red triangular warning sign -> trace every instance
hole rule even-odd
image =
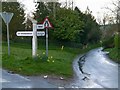
[[[53,28],[53,27],[48,18],[47,16],[44,20],[43,24],[44,26],[44,28]]]

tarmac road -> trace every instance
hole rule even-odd
[[[110,60],[107,55],[109,53],[107,52],[103,52],[102,49],[104,48],[100,48],[92,50],[87,53],[81,58],[81,69],[78,69],[80,68],[76,66],[79,61],[78,56],[76,59],[73,65],[74,66],[74,70],[76,74],[76,76],[80,79],[75,79],[77,80],[73,85],[78,87],[81,88],[81,87],[84,88],[118,88],[118,83],[119,85],[118,81],[119,77],[118,79],[118,71],[120,71],[118,68],[118,64]],[[79,70],[82,70],[80,73]],[[83,80],[83,82],[80,81]],[[79,84],[80,83],[82,84]]]
[[[56,88],[55,85],[53,85],[45,81],[44,78],[34,79],[36,80],[30,80],[29,78],[22,76],[21,76],[17,74],[13,74],[9,73],[5,70],[2,70],[2,88],[48,88],[46,87],[51,88]]]

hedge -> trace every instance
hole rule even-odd
[[[115,48],[120,49],[120,33],[116,32],[115,35],[114,40]]]

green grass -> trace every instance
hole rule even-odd
[[[120,49],[114,48],[107,48],[109,49],[104,49],[110,53],[108,54],[111,59],[118,63],[120,63]]]
[[[32,53],[31,44],[13,43],[10,44],[11,54],[9,57],[7,54],[7,43],[5,42],[3,42],[2,47],[2,65],[4,69],[7,69],[23,75],[43,75],[41,74],[48,75],[53,75],[62,76],[68,78],[72,77],[73,75],[72,63],[76,55],[84,53],[93,48],[97,47],[97,45],[91,45],[87,48],[85,49],[75,48],[65,47],[63,48],[65,49],[61,50],[61,46],[57,46],[52,44],[52,46],[49,45],[49,56],[47,60],[46,59],[45,54],[45,50],[43,45],[41,44],[39,44],[38,54],[38,58],[35,60],[32,59],[31,55]]]

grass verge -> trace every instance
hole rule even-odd
[[[88,51],[93,48],[98,47],[98,45],[90,45],[85,49],[75,48],[65,47],[62,49],[61,50],[61,46],[54,46],[52,43],[52,49],[50,45],[49,48],[49,55],[48,59],[46,59],[45,54],[45,49],[39,47],[44,47],[40,45],[39,44],[38,55],[37,53],[38,58],[35,60],[32,59],[31,55],[32,51],[31,46],[30,44],[12,43],[10,44],[11,46],[11,54],[9,57],[7,54],[7,43],[4,42],[2,45],[2,65],[4,69],[10,70],[16,73],[24,75],[47,75],[53,75],[62,76],[66,78],[69,78],[73,76],[73,72],[72,63],[76,55],[84,53]]]
[[[114,61],[118,63],[120,63],[120,49],[114,48],[107,48],[109,49],[104,49],[110,53],[108,54],[110,58]]]

